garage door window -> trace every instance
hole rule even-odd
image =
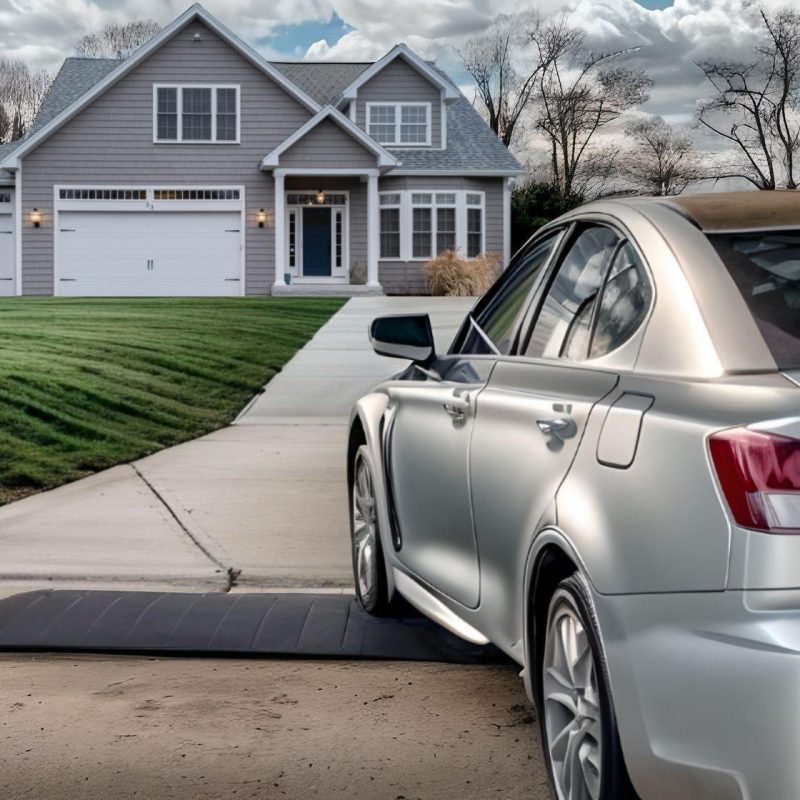
[[[239,122],[240,92],[238,86],[156,86],[154,94],[154,141],[162,143],[237,143],[239,138]]]

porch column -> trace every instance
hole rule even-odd
[[[378,174],[368,174],[367,208],[367,286],[376,288],[380,287],[378,276],[379,246],[379,209]]]
[[[284,274],[286,266],[285,251],[285,211],[284,174],[274,174],[274,234],[275,238],[274,247],[275,269],[274,287],[280,287],[285,286]]]

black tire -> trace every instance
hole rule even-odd
[[[393,612],[396,604],[389,598],[385,563],[377,514],[373,516],[374,536],[370,544],[373,549],[371,579],[368,587],[364,587],[364,582],[359,579],[359,544],[356,540],[358,523],[355,498],[360,475],[358,470],[365,469],[369,477],[370,487],[374,487],[374,478],[373,469],[366,444],[363,444],[356,448],[352,456],[349,485],[349,510],[351,541],[351,551],[356,598],[363,609],[373,616],[386,616]]]
[[[576,574],[561,581],[552,595],[543,632],[545,639],[537,649],[539,655],[536,690],[543,750],[554,798],[564,800],[569,783],[583,779],[587,788],[594,782],[592,791],[586,795],[600,800],[636,800],[636,795],[625,767],[611,694],[607,667],[598,631],[598,626],[588,587],[583,578]],[[564,735],[568,725],[563,728],[558,716],[569,721],[569,714],[563,702],[546,698],[546,681],[552,680],[545,675],[545,662],[564,640],[563,629],[554,626],[571,624],[570,615],[574,615],[582,628],[575,627],[583,656],[577,659],[570,670],[576,687],[582,681],[578,671],[590,670],[595,680],[585,677],[583,690],[577,689],[576,715],[571,725],[575,732]],[[581,760],[577,753],[589,753],[595,738],[587,730],[600,730],[601,743],[598,749],[599,774],[595,779],[592,758],[584,754],[582,770],[575,762]],[[564,760],[556,765],[551,750],[551,736],[558,740],[555,749],[558,755],[564,747]],[[574,754],[571,763],[567,756],[573,735],[581,744],[573,747]],[[561,656],[569,648],[562,644]],[[566,768],[569,763],[576,764],[573,770]],[[588,665],[589,652],[593,661],[592,666]],[[590,772],[592,780],[581,777]],[[593,694],[597,696],[600,704],[595,704]],[[565,689],[562,694],[568,696],[571,690]],[[562,772],[557,779],[556,768]],[[562,737],[555,735],[560,728]]]

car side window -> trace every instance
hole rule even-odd
[[[494,286],[474,314],[475,325],[470,326],[458,351],[465,354],[490,354],[496,351],[504,355],[508,353],[512,346],[518,323],[527,306],[526,302],[542,268],[547,262],[562,232],[558,230],[536,242],[520,253],[511,263],[505,273]]]
[[[619,249],[609,272],[598,311],[589,357],[598,358],[615,350],[629,339],[639,327],[649,309],[652,298],[652,288],[644,266],[638,254],[631,244],[627,242]]]
[[[592,319],[602,289],[604,276],[609,263],[620,242],[620,237],[610,228],[598,225],[585,228],[575,238],[563,259],[551,284],[537,317],[524,355],[537,358],[564,358],[574,360],[584,359],[588,353]]]

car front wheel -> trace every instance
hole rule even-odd
[[[587,585],[574,574],[559,584],[549,604],[542,663],[540,673],[541,723],[545,757],[556,797],[560,800],[627,800],[635,797],[623,760],[602,650]]]
[[[380,537],[373,475],[366,445],[361,445],[357,450],[354,457],[350,490],[350,512],[352,555],[356,596],[360,604],[367,612],[377,615],[386,613],[390,607],[386,578],[385,566]]]

